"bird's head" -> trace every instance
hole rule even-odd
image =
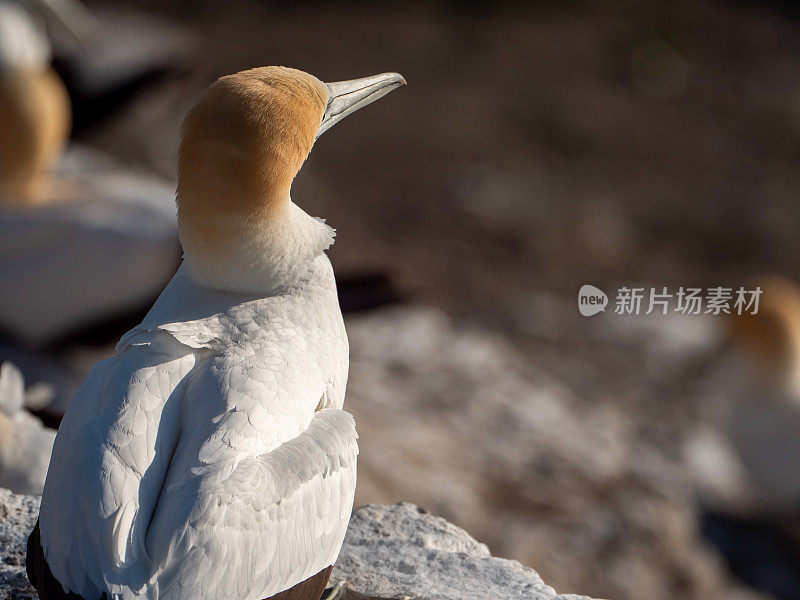
[[[23,206],[45,202],[51,199],[51,173],[67,142],[71,121],[70,101],[65,86],[50,65],[51,50],[44,26],[19,3],[0,1],[0,112],[3,122],[0,132],[0,205]]]
[[[232,268],[229,261],[247,262],[272,272],[273,283],[280,283],[293,268],[286,264],[273,265],[274,261],[296,262],[319,254],[332,243],[332,230],[306,215],[290,201],[291,184],[318,137],[336,122],[406,82],[397,73],[387,73],[361,79],[327,84],[304,72],[286,67],[261,67],[222,77],[206,89],[185,119],[179,157],[177,203],[181,240],[194,277],[213,287],[243,287],[226,281],[222,271]]]
[[[768,277],[759,282],[759,287],[762,291],[757,313],[731,316],[728,322],[730,337],[735,346],[753,365],[763,381],[771,386],[789,388],[795,395],[800,394],[800,288],[792,281],[778,277]]]

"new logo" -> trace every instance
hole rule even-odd
[[[588,317],[595,315],[600,312],[604,312],[608,302],[608,297],[601,289],[589,284],[582,285],[578,293],[578,308],[581,315]]]

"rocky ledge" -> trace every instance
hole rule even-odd
[[[404,503],[396,505],[366,505],[354,511],[344,545],[332,576],[332,583],[344,582],[348,588],[369,596],[436,600],[589,600],[582,596],[559,595],[542,581],[535,571],[514,561],[492,557],[487,547],[473,539],[468,533],[443,519],[426,514],[425,510],[411,504]],[[39,497],[18,495],[0,488],[0,598],[37,598],[27,580],[24,567],[26,538],[35,523],[39,505]]]
[[[426,514],[425,510],[412,504],[403,503],[395,505],[365,505],[354,511],[343,547],[331,578],[332,582],[345,581],[349,588],[370,596],[439,600],[589,600],[584,596],[559,595],[539,577],[535,571],[515,561],[492,557],[486,545],[478,542],[462,529],[441,518]]]

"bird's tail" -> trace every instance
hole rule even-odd
[[[80,595],[70,592],[65,592],[63,588],[53,575],[45,558],[41,543],[38,519],[36,524],[28,539],[26,561],[26,573],[31,584],[37,591],[40,600],[84,600]]]

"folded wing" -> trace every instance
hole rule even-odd
[[[353,503],[356,475],[357,437],[352,416],[340,409],[325,409],[316,413],[304,432],[263,455],[246,458],[234,465],[223,463],[197,469],[164,489],[148,537],[148,552],[153,557],[160,557],[149,597],[164,599],[197,598],[224,600],[232,597],[257,600],[287,589],[334,563],[343,541]]]

